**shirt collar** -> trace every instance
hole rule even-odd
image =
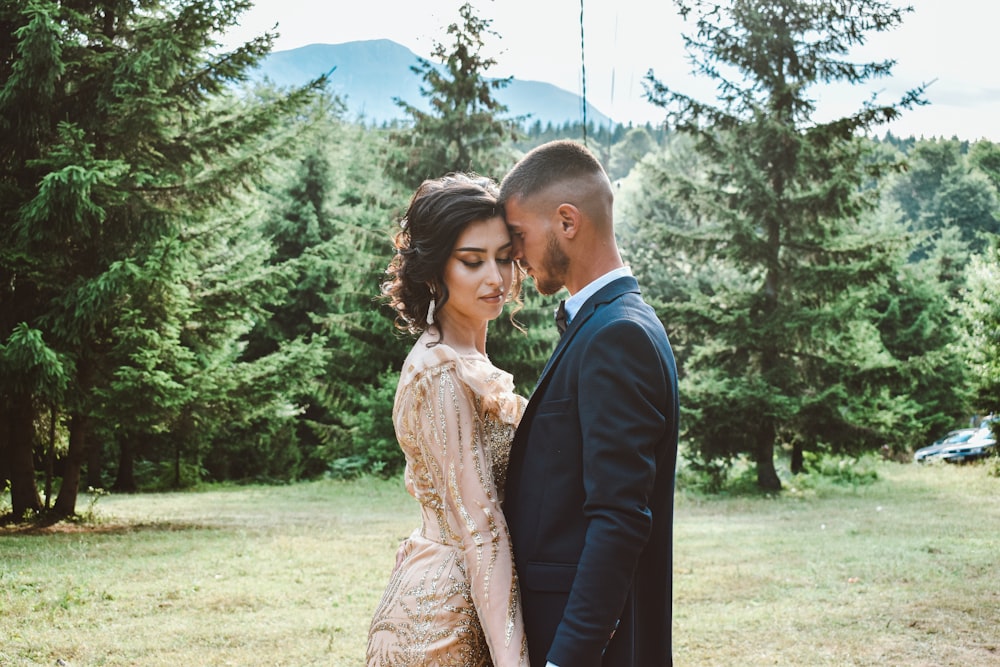
[[[571,321],[587,300],[605,286],[618,278],[632,275],[630,267],[624,266],[615,269],[599,277],[565,300],[565,308],[567,316],[567,321]]]

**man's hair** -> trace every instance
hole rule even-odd
[[[558,140],[543,144],[533,149],[524,156],[502,180],[498,200],[501,206],[511,198],[526,198],[534,195],[554,184],[597,174],[606,175],[602,165],[588,148],[577,142],[569,140]]]

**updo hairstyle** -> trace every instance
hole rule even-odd
[[[386,269],[387,280],[382,284],[382,294],[397,314],[396,327],[416,335],[427,328],[427,316],[431,299],[435,300],[435,310],[439,309],[448,301],[449,295],[443,280],[444,269],[460,235],[470,223],[495,217],[500,212],[497,205],[498,185],[488,177],[456,172],[436,179],[425,180],[414,193],[394,239],[396,253]],[[507,300],[520,304],[521,272],[515,263],[511,286],[505,286],[508,292]]]

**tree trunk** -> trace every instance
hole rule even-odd
[[[87,433],[89,426],[89,417],[80,409],[71,414],[69,425],[69,443],[61,484],[54,508],[56,516],[69,517],[76,515],[76,504],[80,486],[81,470],[87,458]],[[94,373],[94,366],[85,355],[80,355],[77,366],[77,381],[81,394],[86,395],[92,387],[92,380]]]
[[[103,489],[104,485],[102,477],[102,449],[99,443],[90,443],[87,455],[87,486],[96,489]]]
[[[69,429],[69,445],[62,482],[56,501],[54,510],[58,516],[69,517],[75,515],[75,508],[79,489],[82,465],[86,457],[86,434],[88,422],[88,418],[80,414],[75,414],[71,417]]]
[[[0,403],[0,492],[7,490],[11,475],[11,465],[10,467],[11,454],[9,443],[10,421],[10,412],[1,400]]]
[[[804,451],[801,443],[797,441],[792,444],[792,449],[790,466],[792,474],[800,474],[804,472]]]
[[[54,402],[50,407],[50,418],[47,448],[45,456],[45,478],[44,495],[45,509],[47,510],[51,508],[52,487],[54,475],[56,427],[58,412]]]
[[[179,489],[181,488],[181,447],[180,440],[176,438],[175,442],[174,475],[174,488]]]
[[[774,459],[775,428],[772,420],[768,419],[758,428],[756,440],[756,466],[758,487],[764,491],[775,492],[782,490],[782,485],[775,468]]]
[[[117,492],[130,493],[134,493],[138,491],[137,484],[135,480],[134,470],[135,448],[132,436],[121,436],[117,438],[119,446],[119,458],[117,475],[112,489]]]
[[[763,311],[760,319],[763,323],[772,321],[777,310],[781,284],[780,250],[781,246],[781,221],[773,217],[765,222],[768,234],[767,243],[767,268],[763,290]],[[773,492],[780,491],[782,486],[774,465],[774,443],[778,432],[773,415],[765,418],[758,428],[756,439],[756,457],[757,481],[760,489]],[[773,378],[780,363],[780,354],[775,340],[763,340],[762,344],[761,365],[761,374],[768,382],[769,386],[776,387]],[[783,189],[783,181],[779,177],[773,181],[774,191],[780,194]]]
[[[11,500],[14,519],[19,520],[30,512],[39,513],[42,508],[41,499],[38,492],[35,478],[33,448],[34,436],[34,415],[31,396],[27,394],[17,394],[12,397],[7,423],[8,433],[9,472],[11,485]]]

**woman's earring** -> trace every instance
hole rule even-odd
[[[434,324],[435,305],[435,299],[432,298],[429,302],[427,312],[426,319],[426,323],[429,327]]]

